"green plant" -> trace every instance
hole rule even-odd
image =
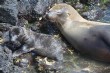
[[[79,1],[80,0],[63,0],[66,2],[75,3]]]
[[[104,4],[110,1],[110,0],[101,0],[101,3]]]

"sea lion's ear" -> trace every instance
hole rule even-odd
[[[70,12],[67,10],[69,9],[63,8],[63,11],[69,16],[70,16]]]
[[[60,15],[67,11],[67,9],[63,8],[57,11],[58,16],[59,15]]]
[[[62,10],[61,8],[62,12],[68,13],[68,9],[66,8],[62,8]]]

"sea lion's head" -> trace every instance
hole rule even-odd
[[[63,3],[59,3],[61,4],[56,4],[52,6],[54,7],[50,8],[49,12],[45,13],[47,14],[47,18],[52,22],[56,22],[62,24],[62,25],[67,21],[69,20],[76,21],[84,20],[74,8],[70,5]]]
[[[47,15],[47,19],[48,17],[50,21],[53,22],[58,22],[65,21],[69,14],[67,7],[64,5],[68,5],[66,4],[56,4],[46,13]]]
[[[7,46],[14,51],[15,50],[20,47],[22,46],[25,33],[24,35],[24,31],[22,27],[14,26],[10,28],[9,33],[9,41],[7,42]]]
[[[34,37],[33,36],[33,32],[31,30],[27,30],[26,28],[18,26],[16,26],[12,27],[9,31],[9,38],[11,42],[15,44],[19,44],[20,43],[22,45],[27,43],[29,45],[32,41],[33,42]],[[33,44],[34,43],[32,43],[32,44]]]
[[[24,31],[22,27],[15,26],[13,27],[9,30],[10,41],[14,41],[13,42],[17,41],[24,35]]]
[[[11,28],[10,26],[9,31],[5,32],[3,36],[4,41],[4,45],[5,45],[10,49],[13,51],[14,51],[21,47],[22,45],[23,38],[24,34],[24,29],[23,31],[22,27],[14,26],[12,27]]]

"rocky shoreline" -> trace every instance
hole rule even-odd
[[[50,25],[54,23],[51,23],[47,20],[43,18],[45,14],[46,11],[48,11],[49,7],[55,3],[60,3],[64,2],[68,3],[67,1],[59,0],[1,0],[0,3],[0,73],[109,73],[110,68],[109,64],[102,63],[80,56],[80,54],[76,54],[71,46],[64,38],[61,34],[60,36],[59,30],[56,28],[57,27]],[[3,43],[7,41],[7,40],[10,41],[11,39],[9,36],[11,35],[6,32],[9,32],[15,26],[19,28],[23,28],[22,27],[27,30],[26,33],[30,30],[33,32],[37,34],[36,39],[36,45],[37,45],[36,49],[32,50],[27,51],[18,57],[14,58],[13,55],[13,54],[16,50],[21,49],[22,46],[16,48],[16,46],[14,46],[19,44],[7,43]],[[108,7],[101,7],[101,5],[97,5],[97,0],[93,1],[95,5],[91,5],[86,7],[85,4],[89,5],[86,3],[88,2],[81,2],[76,2],[76,3],[72,5],[78,10],[81,15],[87,19],[92,20],[102,21],[105,22],[109,22],[110,16],[109,18],[109,3],[105,3]],[[63,68],[61,69],[57,69],[57,71],[54,64],[59,61],[58,60],[51,58],[50,59],[51,55],[55,57],[63,60],[62,62]],[[23,46],[24,45],[24,41],[23,40],[20,44],[23,42]],[[62,65],[59,64],[57,67]],[[29,44],[25,42],[25,44]],[[30,36],[30,34],[27,35]],[[70,49],[71,47],[72,49],[72,50]],[[55,53],[54,55],[52,54]],[[58,56],[61,55],[63,56]],[[108,17],[107,15],[108,13]],[[45,52],[46,50],[46,54]]]

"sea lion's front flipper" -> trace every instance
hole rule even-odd
[[[106,28],[105,31],[104,30],[101,34],[101,38],[108,47],[110,48],[110,29],[109,32]]]
[[[20,49],[19,49],[13,53],[13,58],[15,58],[25,53],[32,51],[34,48],[29,48],[27,47],[29,46],[25,45]]]

